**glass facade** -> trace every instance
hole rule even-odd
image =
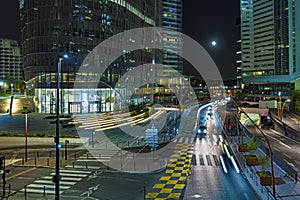
[[[75,81],[89,82],[94,76],[100,80],[99,75],[94,73],[78,73],[78,69],[85,58],[96,46],[106,39],[125,30],[156,25],[156,21],[154,17],[155,7],[155,1],[139,0],[29,0],[21,0],[20,5],[21,35],[22,56],[25,80],[34,88],[35,94],[35,99],[39,112],[49,113],[54,112],[54,108],[56,93],[56,77],[58,57],[67,54],[69,58],[62,61],[61,70],[61,112],[66,113],[78,113],[111,111],[115,108],[111,103],[107,106],[114,94],[113,88],[119,77],[131,68],[146,63],[151,63],[153,58],[152,53],[144,50],[132,52],[126,52],[122,57],[117,59],[109,66],[101,80],[104,84],[94,91],[91,91],[86,88],[79,90],[72,89]]]
[[[279,87],[272,88],[272,92],[261,90],[256,91],[252,88],[264,88],[265,84],[288,86],[288,88],[294,88],[300,73],[299,61],[300,57],[297,53],[299,50],[300,46],[298,45],[300,37],[299,33],[300,29],[297,25],[299,25],[300,7],[300,2],[293,0],[241,0],[241,50],[242,76],[242,80],[250,96],[257,95],[260,97],[276,95],[283,87]],[[262,87],[257,87],[258,84]]]
[[[182,0],[163,0],[162,3],[162,9],[163,7],[162,14],[162,27],[170,30],[172,31],[166,31],[163,33],[163,37],[164,47],[169,50],[168,51],[164,51],[163,54],[163,63],[166,67],[165,72],[167,74],[172,74],[173,70],[180,72],[184,71],[183,70],[183,62],[182,57],[178,56],[178,52],[180,52],[182,48],[182,39],[172,32],[173,31],[182,32]]]

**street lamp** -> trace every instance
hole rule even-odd
[[[60,144],[59,137],[59,124],[60,126],[59,119],[59,97],[60,83],[60,79],[61,65],[63,58],[68,58],[67,54],[62,57],[58,57],[57,68],[57,88],[56,95],[56,135],[55,139],[56,147],[56,161],[55,170],[55,174],[53,178],[53,182],[55,183],[55,199],[58,200],[59,200],[60,193],[59,184],[60,179],[59,166],[60,159],[59,158],[59,150],[61,146]]]
[[[13,95],[13,83],[10,84],[11,88],[11,95]]]
[[[282,104],[281,99],[282,98],[280,98],[278,110],[278,117],[282,122],[283,111],[286,103],[290,103],[292,101],[290,99],[286,99]]]

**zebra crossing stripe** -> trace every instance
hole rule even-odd
[[[183,143],[189,143],[189,138],[187,137],[185,137],[185,142]]]
[[[80,169],[86,169],[86,166],[84,165],[73,165],[75,166],[71,165],[67,165],[66,167],[65,165],[65,168]],[[98,166],[90,166],[89,164],[88,169],[100,169],[100,167]]]
[[[60,172],[64,172],[73,173],[85,174],[89,174],[92,172],[88,171],[83,171],[73,170],[69,170],[61,169]]]
[[[61,176],[74,177],[82,177],[83,178],[87,176],[87,174],[74,174],[64,173],[60,173]],[[49,174],[52,175],[52,176],[56,174],[54,172]]]
[[[81,180],[82,178],[68,177],[63,177],[62,176],[61,181],[77,181],[77,182]],[[46,180],[51,180],[52,181],[53,176],[46,176],[42,178]]]
[[[35,181],[34,182],[34,183],[45,184],[55,184],[51,181],[53,180],[37,180]],[[70,185],[71,186],[76,184],[78,182],[63,181],[58,182],[61,184],[59,185]]]
[[[44,190],[42,189],[36,189],[26,188],[26,192],[31,193],[40,193],[40,194],[44,193]],[[46,188],[45,193],[46,194],[55,194],[55,190],[54,189],[52,190],[47,190]],[[24,192],[25,192],[25,189],[22,189],[19,191]],[[64,192],[62,191],[58,192],[61,194]]]
[[[106,162],[110,161],[110,159],[111,157],[108,157],[109,159],[99,159],[94,160],[90,159],[80,159],[76,161],[78,162]]]
[[[55,185],[54,184],[52,185],[36,184],[30,184],[26,186],[28,187],[26,188],[44,188],[44,186],[49,189],[55,189]],[[59,186],[61,190],[66,190],[70,188],[70,186],[60,186],[62,185]]]
[[[179,143],[182,143],[183,139],[183,138],[182,136],[179,140]]]

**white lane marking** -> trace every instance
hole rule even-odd
[[[279,143],[284,146],[290,149],[291,149],[291,147],[284,143],[280,141]]]

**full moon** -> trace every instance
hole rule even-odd
[[[212,41],[211,44],[212,46],[216,46],[217,45],[216,41]]]

